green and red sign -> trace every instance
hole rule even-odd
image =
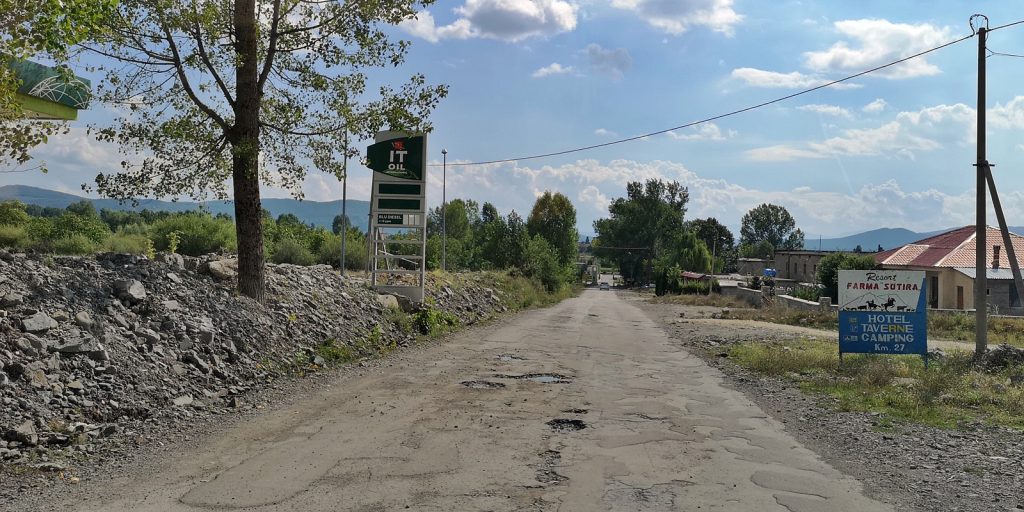
[[[424,136],[413,136],[391,139],[376,143],[367,148],[367,166],[375,171],[392,177],[411,180],[422,181],[424,174],[423,148]]]

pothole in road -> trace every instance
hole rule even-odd
[[[588,428],[584,421],[577,419],[556,418],[545,423],[552,429],[558,432],[573,432]]]
[[[587,409],[578,408],[575,408],[571,409],[567,409],[562,411],[563,413],[578,414],[585,414],[589,412],[589,410]]]
[[[499,354],[496,358],[504,362],[517,361],[521,361],[525,360],[525,358],[518,356],[510,354]]]
[[[482,381],[478,381],[475,380],[471,381],[465,381],[461,382],[462,385],[472,389],[493,389],[502,388],[506,387],[505,384],[498,382]]]
[[[499,374],[494,377],[501,378],[523,380],[527,380],[547,384],[555,384],[568,383],[573,382],[571,378],[565,375],[549,373],[528,373],[530,374],[516,375]]]
[[[537,467],[535,478],[537,481],[546,485],[557,485],[569,479],[567,477],[556,472],[551,468],[558,467],[561,463],[561,457],[560,452],[553,450],[548,450],[540,454],[542,458],[542,463]]]

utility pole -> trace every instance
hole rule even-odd
[[[442,148],[443,164],[443,175],[442,198],[442,208],[441,212],[442,218],[442,271],[446,271],[446,160],[447,150]]]
[[[347,205],[347,171],[348,149],[348,134],[346,129],[344,147],[345,152],[343,162],[343,182],[342,217],[343,225],[341,235],[341,253],[340,257],[341,275],[344,278],[346,274],[346,245],[348,228]]]
[[[987,169],[986,148],[986,51],[987,27],[983,26],[977,30],[978,40],[977,132],[976,191],[976,267],[975,290],[976,336],[975,359],[980,359],[987,350],[987,228],[986,173]]]

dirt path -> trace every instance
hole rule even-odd
[[[443,344],[399,358],[371,375],[341,377],[333,386],[291,406],[264,415],[128,476],[109,481],[83,482],[75,493],[49,503],[44,509],[104,511],[287,510],[475,510],[628,511],[649,510],[880,511],[894,508],[864,497],[859,483],[832,468],[788,434],[783,427],[739,392],[724,386],[722,374],[678,346],[632,302],[621,300],[616,292],[593,290],[553,308],[526,313],[496,327],[468,331]]]

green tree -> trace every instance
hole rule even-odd
[[[334,218],[332,222],[332,231],[335,235],[340,234],[350,227],[351,225],[350,221],[347,215],[337,214]]]
[[[692,230],[697,237],[711,250],[715,259],[714,272],[729,272],[737,270],[737,251],[734,236],[728,228],[712,216],[705,219],[695,219],[686,223],[687,229]]]
[[[744,215],[741,221],[740,245],[754,245],[763,241],[769,242],[775,250],[791,250],[802,249],[804,245],[804,235],[802,231],[796,228],[795,220],[785,207],[766,203],[753,208]]]
[[[11,200],[0,203],[0,225],[15,226],[21,226],[29,222],[30,217],[26,210],[26,206],[19,201],[14,200]]]
[[[570,200],[564,194],[547,191],[537,199],[527,219],[527,229],[531,236],[540,235],[549,243],[556,253],[559,262],[563,265],[568,265],[576,261],[577,257],[578,233],[576,229],[576,211]]]
[[[115,0],[0,0],[0,29],[4,33],[0,37],[0,163],[24,164],[31,159],[30,150],[54,134],[66,132],[66,124],[32,121],[26,121],[24,111],[15,94],[22,83],[7,63],[34,57],[42,57],[57,64],[58,70],[70,79],[70,72],[65,65],[70,47],[98,34],[104,19],[114,12]]]
[[[77,202],[69,204],[65,209],[69,212],[85,217],[100,217],[92,202],[88,200],[82,200]]]
[[[744,244],[739,247],[739,253],[740,257],[748,258],[767,259],[772,259],[775,249],[771,242],[766,240],[762,240],[753,244]]]
[[[872,255],[859,255],[844,253],[833,253],[825,256],[819,261],[816,276],[818,283],[824,287],[824,291],[830,296],[833,303],[838,303],[838,278],[839,270],[870,270],[879,268]]]
[[[483,224],[487,224],[501,218],[496,208],[493,204],[489,202],[485,202],[482,207],[481,216],[481,221]]]
[[[689,196],[687,188],[674,181],[666,182],[659,179],[650,179],[646,183],[632,182],[627,184],[626,197],[614,200],[609,207],[610,218],[595,220],[594,227],[599,242],[594,245],[595,255],[606,260],[615,262],[626,279],[635,280],[647,275],[650,263],[658,257],[658,244],[668,240],[683,229],[684,217]]]
[[[367,89],[366,68],[402,65],[409,43],[390,39],[384,25],[396,24],[412,16],[431,0],[384,0],[373,2],[278,0],[197,0],[189,3],[166,0],[121,0],[116,14],[106,19],[107,34],[90,47],[105,59],[106,82],[98,97],[105,102],[129,108],[110,126],[97,130],[100,140],[117,143],[125,152],[145,155],[139,163],[126,158],[121,172],[96,176],[100,193],[119,198],[178,195],[234,197],[239,263],[238,290],[260,301],[264,296],[264,242],[260,186],[266,179],[289,188],[298,198],[307,169],[312,168],[341,177],[343,173],[343,149],[355,157],[358,151],[345,143],[350,136],[368,139],[382,127],[417,132],[431,131],[426,117],[448,90],[443,86],[427,86],[423,75],[416,75],[398,91],[383,85],[374,96]]]

